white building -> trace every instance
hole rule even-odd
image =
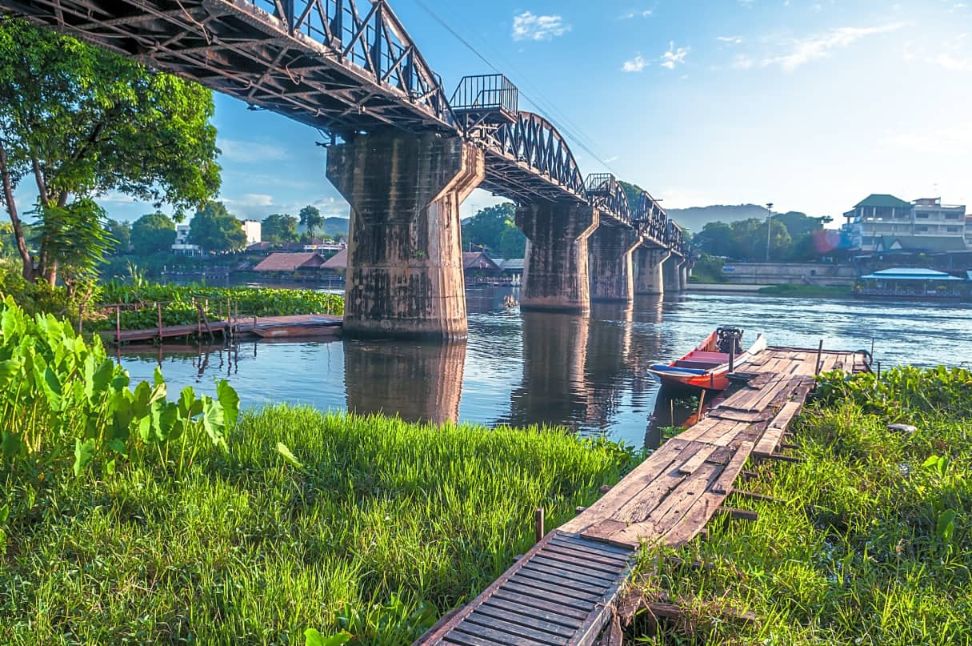
[[[965,251],[972,246],[972,215],[966,215],[966,207],[962,205],[944,205],[939,198],[922,198],[910,203],[891,195],[872,194],[843,215],[848,220],[843,229],[856,247],[865,252],[876,252],[902,250],[934,252]]]
[[[258,220],[243,220],[242,223],[243,229],[246,236],[246,246],[248,246],[262,242],[262,222]]]
[[[193,256],[201,253],[200,246],[188,243],[190,228],[190,224],[176,224],[176,238],[174,243],[171,247],[172,251],[178,255],[184,255]]]

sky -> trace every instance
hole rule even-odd
[[[463,75],[503,71],[520,89],[521,108],[542,113],[564,132],[584,174],[607,171],[647,189],[669,208],[723,204],[774,202],[776,209],[838,216],[870,193],[891,193],[906,199],[939,195],[948,203],[972,204],[972,0],[605,0],[391,0],[391,5],[450,94]],[[260,218],[275,212],[296,213],[304,204],[316,204],[325,215],[347,215],[348,207],[324,176],[325,154],[315,130],[268,112],[249,110],[240,102],[218,94],[216,116],[224,179],[220,197],[238,216]],[[101,197],[112,216],[130,220],[152,209],[118,194]],[[464,203],[464,216],[495,200],[479,190]]]

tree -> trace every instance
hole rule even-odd
[[[197,245],[205,251],[214,252],[223,252],[239,250],[246,245],[246,236],[241,222],[227,210],[224,204],[220,202],[210,202],[194,215],[190,223],[190,230],[188,238],[189,243]]]
[[[479,246],[505,258],[519,258],[524,256],[526,239],[522,232],[515,226],[515,205],[511,203],[504,203],[482,209],[472,217],[466,220],[462,226],[462,238],[464,247]]]
[[[170,250],[177,237],[175,224],[171,218],[160,212],[144,215],[134,222],[131,228],[131,241],[134,252],[139,255],[149,255]]]
[[[292,215],[280,214],[274,214],[266,216],[262,223],[262,236],[265,241],[278,244],[283,244],[296,241],[300,238],[297,231],[298,219]]]
[[[319,209],[312,205],[306,205],[299,213],[299,223],[306,228],[307,233],[313,236],[314,232],[321,228],[324,223],[324,219],[321,215]]]
[[[693,237],[693,243],[700,251],[714,256],[725,257],[736,257],[740,254],[732,226],[722,222],[708,222],[700,232]]]
[[[60,216],[89,212],[88,197],[112,191],[121,192],[140,200],[174,205],[178,211],[202,204],[217,192],[220,182],[215,129],[210,122],[214,109],[211,92],[199,85],[168,74],[152,73],[139,63],[50,30],[35,27],[19,19],[0,17],[0,198],[8,212],[26,279],[41,278],[54,282],[60,260],[44,241],[57,239],[61,232],[40,236],[41,246],[36,255],[29,249],[14,194],[19,182],[27,176],[35,182],[38,199],[36,210],[43,228],[49,220],[64,224]]]
[[[129,252],[131,245],[131,241],[132,225],[127,222],[120,221],[112,219],[108,219],[106,225],[107,232],[111,239],[109,247],[106,252],[110,255],[123,255]]]

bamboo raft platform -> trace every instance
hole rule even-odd
[[[592,644],[614,616],[641,545],[683,545],[699,535],[714,514],[728,510],[722,507],[748,459],[796,459],[779,453],[789,424],[801,410],[819,373],[840,370],[851,374],[869,369],[864,353],[770,347],[742,367],[750,378],[747,384],[726,393],[699,423],[669,440],[591,506],[570,521],[544,536],[534,547],[470,603],[444,618],[415,644],[449,644],[466,646]],[[612,632],[619,639],[619,629]]]
[[[152,328],[133,330],[117,330],[103,333],[105,337],[117,343],[127,343],[190,337],[206,335],[215,336],[241,335],[256,336],[256,330],[271,330],[302,326],[319,322],[324,326],[329,325],[334,327],[336,333],[340,328],[341,317],[326,315],[290,315],[290,316],[244,317],[211,321],[203,320],[194,324],[167,326],[162,325]]]

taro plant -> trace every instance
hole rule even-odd
[[[204,437],[215,446],[226,448],[226,435],[237,423],[240,398],[225,380],[217,385],[217,398],[197,397],[191,388],[184,389],[176,401],[167,401],[166,384],[157,370],[153,383],[142,382],[131,388],[128,373],[109,358],[97,337],[89,343],[75,333],[71,325],[49,314],[30,317],[9,297],[0,304],[0,455],[3,465],[13,470],[22,468],[37,475],[71,464],[76,476],[96,468],[109,475],[132,456],[158,455],[164,464],[176,466],[180,471],[191,463],[198,450],[198,439]]]

